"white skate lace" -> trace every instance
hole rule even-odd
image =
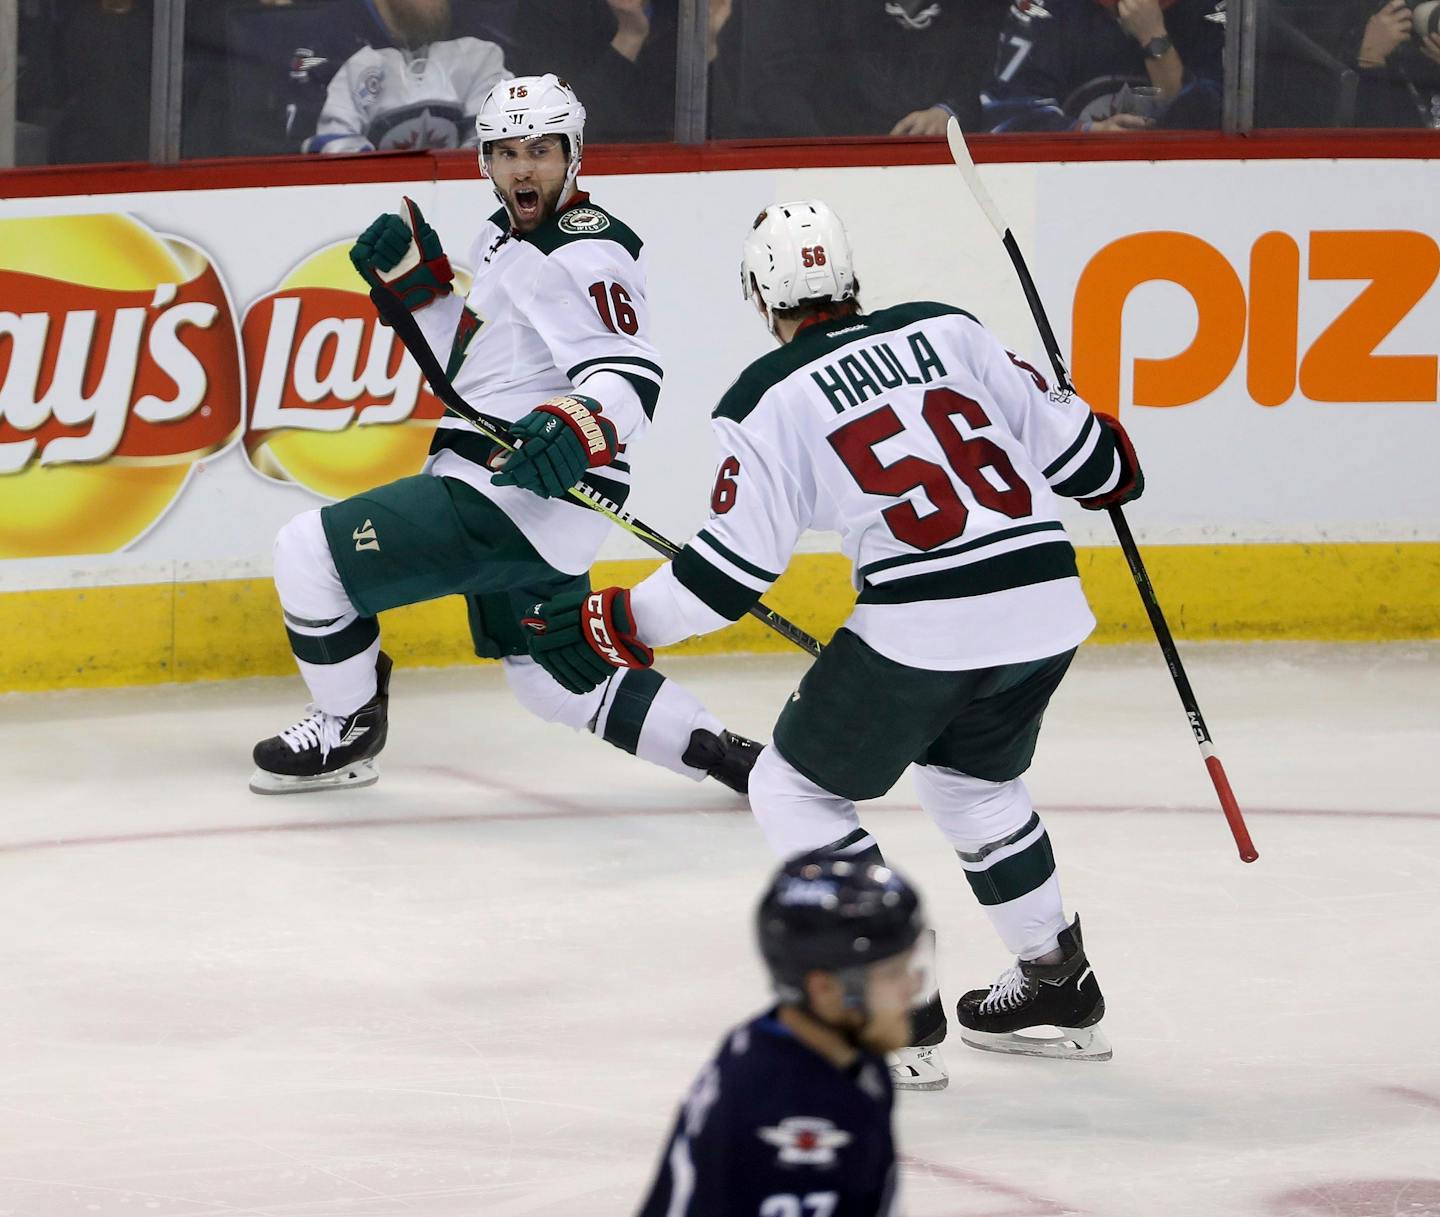
[[[1021,1003],[1028,994],[1028,983],[1019,965],[1007,969],[991,987],[990,992],[980,1005],[981,1010],[988,1013],[1007,1010]]]
[[[307,708],[307,717],[294,725],[281,731],[278,736],[293,752],[298,754],[308,748],[318,747],[324,757],[339,744],[341,719],[326,713],[313,705]]]

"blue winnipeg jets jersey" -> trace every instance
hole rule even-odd
[[[889,1217],[898,1212],[895,1157],[891,1129],[893,1093],[884,1059],[864,1053],[853,1067],[843,1072],[795,1038],[771,1011],[732,1032],[695,1081],[680,1110],[651,1189],[637,1217]]]

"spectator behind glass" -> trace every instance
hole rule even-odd
[[[975,129],[980,119],[978,94],[991,60],[1005,0],[739,0],[736,6],[738,33],[733,48],[723,45],[717,69],[733,84],[734,101],[716,98],[713,133],[720,138],[939,134],[952,112],[966,129]]]
[[[1221,120],[1226,9],[1225,0],[1014,0],[1002,31],[994,76],[982,98],[986,127],[993,131],[1080,130],[1103,132],[1131,132],[1151,127],[1218,128]],[[1117,111],[1124,96],[1136,86],[1160,89],[1163,115],[1157,120]]]
[[[59,112],[51,142],[51,160],[56,163],[147,160],[149,153],[150,65],[153,20],[150,0],[71,0],[59,6],[53,55],[57,67]]]
[[[1262,13],[1260,44],[1262,71],[1257,79],[1256,125],[1271,127],[1440,127],[1440,5],[1428,0],[1416,0],[1414,10],[1402,0],[1271,0],[1270,8]]]
[[[316,131],[302,146],[306,152],[350,152],[475,146],[474,117],[482,100],[497,81],[510,78],[500,45],[473,37],[452,37],[451,0],[356,0],[372,18],[366,44],[345,59],[330,81]],[[319,66],[308,62],[291,69],[310,73]]]
[[[587,112],[587,139],[591,142],[640,142],[672,139],[674,124],[679,0],[522,0],[515,20],[517,50],[514,59],[523,74],[554,73],[568,81],[585,101]],[[709,0],[709,62],[715,62],[719,39],[731,15],[732,0]]]
[[[16,165],[35,165],[47,163],[51,130],[58,118],[62,98],[59,94],[55,50],[57,15],[57,0],[21,0],[18,13],[18,29],[16,99],[17,121],[16,134]]]

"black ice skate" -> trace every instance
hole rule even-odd
[[[708,730],[698,729],[692,733],[688,746],[681,758],[684,764],[703,770],[711,777],[741,795],[748,794],[749,775],[765,746],[726,730],[718,736]]]
[[[958,1002],[956,1011],[964,1043],[982,1050],[1033,1056],[1102,1061],[1112,1059],[1112,1047],[1095,1026],[1105,1014],[1104,1000],[1084,952],[1078,915],[1070,928],[1059,933],[1059,945],[1065,957],[1058,963],[1045,965],[1021,961],[1001,975],[992,987],[968,992]]]
[[[345,718],[328,714],[312,706],[306,718],[277,735],[257,743],[252,754],[257,767],[248,786],[257,794],[288,794],[340,787],[364,787],[378,782],[379,770],[375,760],[387,740],[388,687],[392,668],[392,660],[382,650],[376,663],[377,689],[374,698]]]

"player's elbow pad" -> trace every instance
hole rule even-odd
[[[1131,440],[1119,420],[1110,415],[1097,412],[1094,416],[1104,429],[1101,442],[1108,442],[1118,462],[1118,472],[1114,485],[1094,495],[1078,498],[1079,505],[1088,510],[1103,510],[1124,504],[1139,498],[1144,489],[1144,475]]]

